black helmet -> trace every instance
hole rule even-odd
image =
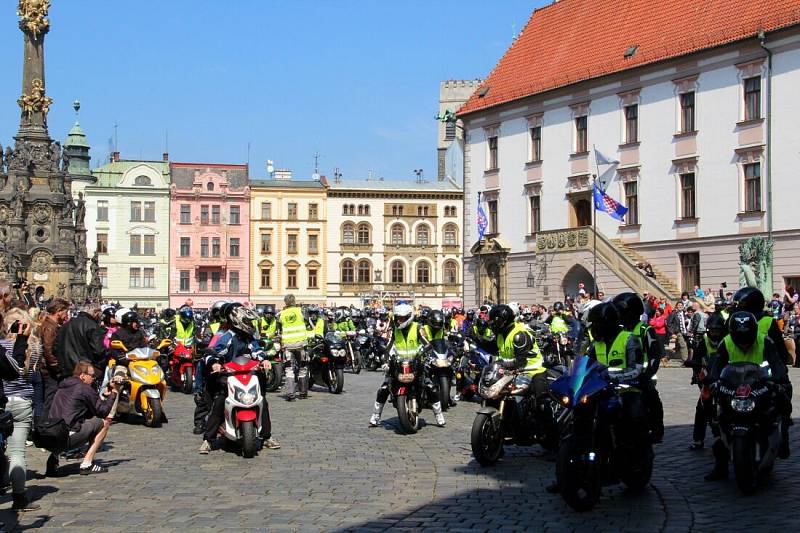
[[[617,307],[623,327],[628,330],[632,329],[640,322],[641,316],[644,312],[644,308],[642,300],[636,293],[630,292],[627,292],[618,294],[611,302]]]
[[[613,342],[622,329],[619,313],[615,305],[609,302],[603,302],[592,307],[587,318],[588,325],[594,339],[605,342],[607,344]]]
[[[121,322],[122,326],[129,326],[135,323],[139,323],[140,319],[138,313],[131,310],[123,314]]]
[[[492,307],[492,308],[489,314],[489,322],[491,330],[495,333],[498,334],[505,330],[508,326],[513,324],[515,320],[514,311],[507,305],[499,305]]]
[[[708,316],[706,323],[706,331],[710,340],[717,343],[721,341],[727,334],[727,325],[723,316],[719,313],[715,312]]]
[[[220,319],[230,323],[230,316],[232,311],[238,307],[242,307],[242,304],[237,302],[229,302],[224,304],[220,310]]]
[[[161,314],[161,318],[168,321],[174,318],[176,314],[175,310],[171,308],[167,308],[163,310]]]
[[[420,310],[419,315],[419,322],[423,324],[426,324],[431,312],[431,309],[427,307],[424,307]]]
[[[758,332],[758,323],[753,313],[746,311],[736,311],[730,316],[729,323],[730,336],[735,345],[743,349],[747,349],[755,343]]]
[[[553,306],[553,312],[562,312],[564,309],[564,305],[562,302],[558,301],[559,302],[555,302]]]
[[[737,311],[747,311],[758,317],[762,315],[765,307],[765,300],[764,296],[759,289],[752,287],[745,287],[738,290],[733,297],[733,305]]]
[[[102,308],[102,323],[107,327],[111,327],[111,321],[114,317],[117,309],[113,306],[109,305]]]
[[[725,299],[721,298],[716,298],[714,304],[715,312],[719,313],[720,312],[725,309],[728,305],[728,303]]]
[[[182,322],[187,324],[193,321],[194,317],[193,311],[190,307],[186,306],[180,309],[178,313],[179,317]]]
[[[474,309],[471,309],[466,312],[466,318],[470,321],[474,321],[476,313]]]
[[[484,319],[480,318],[478,318],[475,323],[477,328],[479,332],[483,333],[486,329],[488,326],[488,321]]]
[[[445,317],[443,312],[438,310],[433,310],[428,317],[428,325],[432,328],[436,330],[443,329],[445,322]]]

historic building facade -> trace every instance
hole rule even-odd
[[[233,165],[190,163],[170,163],[170,171],[172,180],[170,196],[170,266],[169,299],[170,307],[177,307],[190,300],[197,309],[207,309],[217,300],[228,299],[243,301],[248,298],[250,267],[250,191],[247,165]]]
[[[448,180],[434,182],[382,180],[339,180],[328,183],[327,300],[334,305],[359,305],[379,301],[387,305],[401,299],[433,307],[458,305],[461,301],[461,229],[463,193],[460,187]]]
[[[735,286],[740,274],[738,245],[752,235],[774,238],[774,291],[799,280],[800,252],[794,202],[800,191],[795,172],[800,165],[797,92],[800,81],[800,14],[793,6],[766,1],[700,2],[656,4],[642,0],[633,3],[613,33],[597,20],[615,20],[616,2],[560,1],[534,12],[525,30],[458,114],[468,137],[465,153],[465,294],[468,305],[485,300],[550,303],[576,291],[579,281],[592,288],[595,256],[597,284],[609,294],[627,287],[673,297],[695,285],[716,289],[723,280]],[[630,209],[623,223],[598,210],[596,242],[592,227],[592,177],[608,167],[595,164],[594,148],[619,163],[607,193]],[[489,222],[486,237],[479,242],[475,224],[478,192]],[[657,277],[648,277],[635,264],[651,264]]]
[[[283,305],[283,299],[286,294],[294,294],[298,302],[324,305],[326,301],[327,284],[326,259],[327,236],[326,193],[325,188],[319,180],[294,180],[286,171],[276,171],[271,179],[251,180],[250,226],[251,252],[250,300],[256,304],[276,304],[279,310]]]
[[[82,193],[86,204],[87,246],[91,253],[97,252],[100,260],[99,274],[103,288],[103,298],[127,306],[138,304],[139,309],[154,309],[158,311],[168,306],[169,295],[170,221],[170,170],[168,161],[123,160],[114,152],[111,161],[93,170],[93,181],[75,180],[73,191]]]

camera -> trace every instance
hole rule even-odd
[[[9,329],[9,333],[19,333],[20,331],[20,324],[19,320],[17,320],[12,323]]]
[[[727,282],[722,282],[721,285],[722,288],[727,288]]]

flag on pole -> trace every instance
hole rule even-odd
[[[606,213],[616,220],[624,221],[624,217],[628,210],[629,209],[609,196],[595,184],[593,187],[593,196],[595,209]]]
[[[479,235],[479,240],[483,240],[488,224],[488,220],[485,212],[481,204],[481,192],[478,192],[477,219],[477,227]]]
[[[608,187],[615,177],[619,161],[613,159],[603,154],[594,147],[595,160],[598,173],[597,181],[602,191],[606,191]]]

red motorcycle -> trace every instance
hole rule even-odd
[[[194,379],[194,346],[187,346],[182,343],[177,343],[172,352],[170,362],[170,384],[173,390],[189,394],[193,393]]]

